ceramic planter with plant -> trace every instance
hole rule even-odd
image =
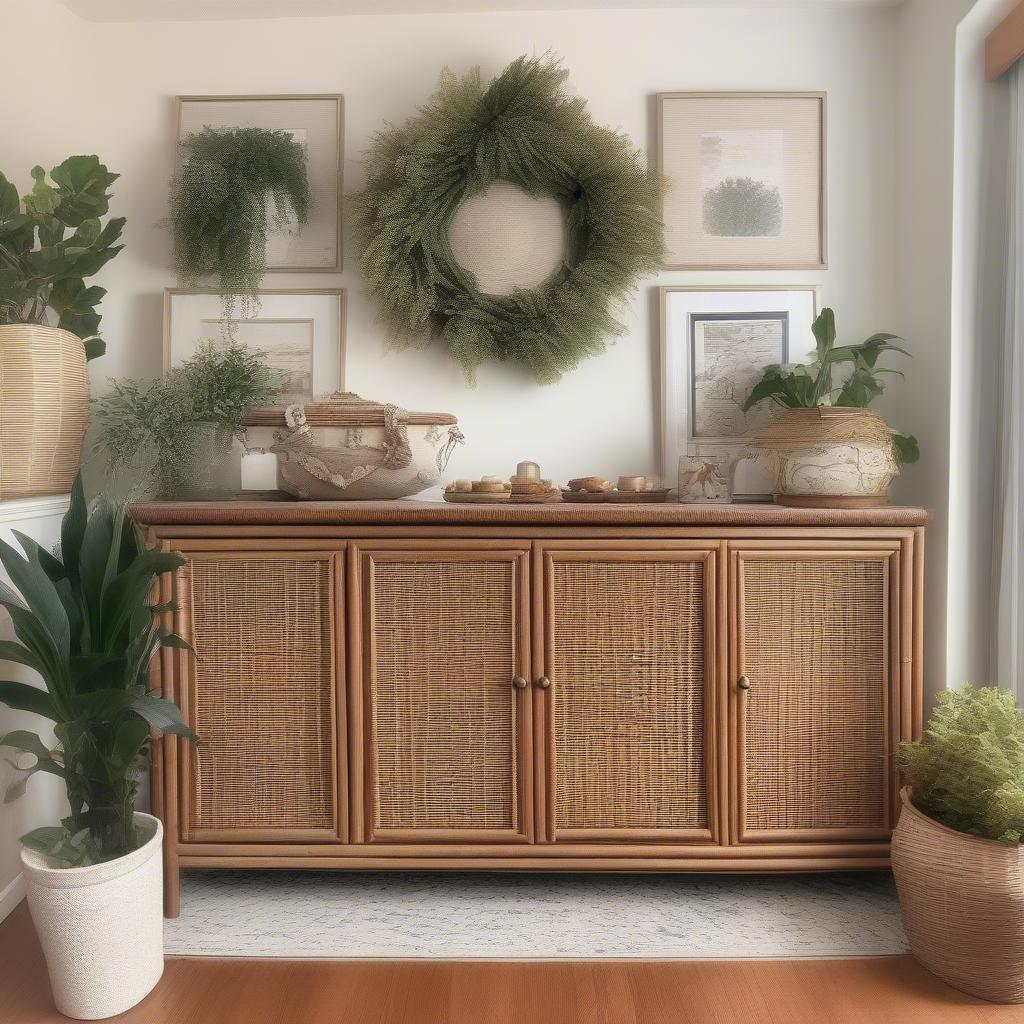
[[[123,217],[100,222],[108,211],[109,187],[118,177],[92,156],[72,156],[50,171],[50,182],[41,166],[32,169],[33,188],[20,200],[16,187],[0,173],[0,500],[68,492],[78,471],[88,419],[89,390],[86,361],[103,353],[105,344],[98,338],[100,315],[95,311],[106,290],[84,283],[123,248],[116,244],[125,222]]]
[[[782,504],[827,507],[884,505],[889,486],[904,464],[916,461],[919,455],[917,439],[891,430],[881,416],[866,407],[884,391],[883,375],[901,373],[878,365],[882,355],[892,352],[907,354],[892,342],[900,340],[895,334],[878,333],[857,345],[837,346],[834,312],[825,307],[812,326],[817,352],[814,363],[768,366],[744,404],[744,411],[766,400],[785,410],[780,418],[755,434],[753,445],[773,451],[778,457],[778,502]]]
[[[305,148],[287,131],[252,128],[208,129],[188,135],[182,142],[181,169],[172,183],[170,200],[176,270],[182,282],[192,287],[208,276],[214,277],[224,298],[227,316],[232,317],[240,301],[243,310],[257,302],[257,292],[266,267],[267,232],[307,223],[311,200]]]
[[[1024,1003],[1024,776],[1024,719],[1011,692],[993,687],[967,687],[943,693],[920,742],[901,744],[900,764],[905,782],[900,818],[892,840],[891,856],[905,927],[913,954],[924,966],[951,985],[980,998],[1003,1003]]]
[[[262,354],[231,338],[223,342],[201,342],[192,358],[156,381],[113,380],[111,392],[96,402],[97,450],[105,455],[112,474],[134,478],[144,490],[163,498],[192,496],[210,498],[230,489],[227,481],[232,444],[250,410],[271,403],[280,390],[280,375],[265,364]]]
[[[164,624],[170,608],[150,604],[155,580],[184,563],[177,554],[146,549],[140,533],[121,508],[101,497],[88,510],[78,478],[62,526],[59,554],[51,554],[29,538],[16,534],[25,554],[0,541],[0,561],[13,585],[0,584],[0,605],[9,613],[17,640],[0,641],[0,660],[21,664],[37,672],[42,685],[0,680],[0,704],[36,714],[51,724],[42,736],[22,729],[0,736],[0,746],[14,752],[16,774],[6,798],[19,797],[31,775],[42,771],[63,779],[71,811],[59,824],[38,828],[22,837],[22,859],[29,906],[44,951],[56,1005],[63,1014],[80,1019],[98,1019],[119,1013],[143,999],[162,974],[161,822],[134,810],[140,776],[150,744],[150,730],[193,738],[175,704],[148,689],[149,662],[162,647],[189,647]]]

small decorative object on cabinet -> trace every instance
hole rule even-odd
[[[719,453],[702,454],[682,455],[679,460],[678,501],[685,503],[726,503],[732,501],[732,476],[735,459],[730,455]]]
[[[743,404],[746,411],[767,400],[786,410],[780,419],[756,431],[752,440],[753,446],[777,453],[779,468],[777,503],[815,507],[859,507],[885,504],[890,483],[904,464],[916,461],[919,456],[917,439],[891,430],[880,415],[865,409],[884,389],[880,374],[887,372],[876,365],[885,352],[908,353],[892,343],[898,336],[879,332],[858,345],[837,346],[834,312],[826,307],[811,326],[817,343],[816,361],[810,365],[776,365],[768,367]],[[837,365],[848,369],[840,380],[833,377]]]
[[[671,489],[657,487],[658,481],[642,476],[620,476],[618,486],[600,477],[592,476],[569,480],[567,488],[562,490],[562,500],[579,503],[628,503],[643,504],[658,503],[666,501]]]
[[[539,466],[533,462],[520,462],[514,475],[507,481],[495,476],[486,476],[477,481],[465,480],[453,480],[444,490],[443,497],[445,501],[456,503],[465,502],[482,504],[504,502],[528,504],[556,502],[561,501],[561,492],[557,487],[553,487],[551,481],[541,478]]]
[[[161,909],[163,832],[159,820],[133,810],[143,761],[149,752],[151,728],[193,739],[175,704],[149,689],[149,665],[157,651],[188,647],[170,628],[168,572],[184,565],[184,558],[171,552],[147,550],[135,525],[104,498],[87,511],[80,480],[75,481],[61,533],[60,555],[50,554],[27,538],[19,537],[26,556],[0,541],[0,561],[20,594],[0,593],[0,604],[10,613],[17,642],[4,642],[3,658],[36,669],[44,686],[0,681],[0,704],[40,715],[60,738],[54,750],[33,732],[18,730],[0,736],[0,747],[10,748],[22,763],[30,754],[30,766],[17,769],[5,799],[19,797],[33,773],[44,772],[63,778],[72,812],[57,825],[39,828],[22,837],[22,859],[29,908],[44,951],[56,1006],[66,1017],[96,1019],[117,1015],[145,998],[164,971]],[[157,610],[149,604],[154,585],[165,597]]]
[[[246,421],[252,427],[285,427],[274,431],[272,441],[260,448],[256,443],[257,431],[249,430],[254,442],[249,450],[277,455],[277,478],[280,489],[300,499],[320,500],[397,498],[415,494],[438,484],[454,449],[463,439],[455,417],[447,413],[409,412],[393,405],[366,400],[353,393],[339,391],[328,399],[309,406],[293,405],[283,411],[261,410],[252,413]]]
[[[967,686],[943,694],[920,743],[903,744],[899,763],[908,786],[901,794],[903,806],[892,842],[892,860],[906,931],[914,955],[923,965],[951,985],[974,996],[1001,1003],[1024,1003],[1024,846],[1024,721],[1011,691]]]
[[[345,351],[346,293],[344,289],[261,289],[257,293],[259,307],[229,321],[223,313],[223,296],[211,290],[170,288],[164,295],[163,373],[187,360],[204,341],[228,339],[261,354],[268,366],[277,372],[281,379],[280,391],[271,404],[282,409],[288,404],[313,402],[316,396],[343,390],[345,385]]]
[[[658,96],[659,168],[670,182],[663,203],[669,269],[820,269],[826,266],[825,136],[826,110],[825,93],[736,93],[665,93]]]
[[[233,339],[222,344],[207,340],[196,347],[189,359],[156,381],[113,380],[111,391],[96,403],[97,438],[95,450],[104,453],[112,476],[141,476],[141,486],[162,496],[186,496],[209,497],[238,489],[227,485],[233,439],[241,434],[243,421],[253,408],[269,404],[279,394],[280,376],[265,363],[261,355],[241,342]]]
[[[212,271],[220,276],[224,293],[254,297],[262,271],[339,272],[342,268],[341,223],[341,192],[343,141],[343,96],[331,95],[183,96],[177,98],[178,141],[183,152],[171,200],[178,268],[187,280]]]
[[[478,68],[462,79],[445,70],[437,92],[406,125],[379,133],[367,158],[368,179],[365,189],[351,198],[363,271],[384,317],[401,344],[441,339],[472,380],[478,365],[491,360],[521,362],[540,383],[550,383],[605,346],[608,337],[622,333],[612,309],[646,275],[656,271],[663,259],[663,232],[657,208],[661,182],[625,135],[593,124],[582,100],[570,98],[563,89],[567,74],[555,59],[520,57],[485,86]]]
[[[768,365],[814,359],[816,343],[810,326],[817,315],[817,290],[812,286],[786,285],[739,288],[696,286],[673,286],[661,288],[661,369],[663,478],[673,480],[683,458],[695,452],[733,456],[735,465],[732,493],[734,501],[771,501],[777,476],[767,455],[754,456],[746,442],[751,431],[776,419],[780,412],[767,402],[745,411],[743,402]]]
[[[140,503],[131,511],[152,542],[189,560],[175,578],[178,621],[196,650],[162,662],[164,695],[187,697],[187,719],[205,741],[194,749],[168,738],[155,750],[154,799],[166,827],[167,910],[176,914],[178,869],[184,867],[701,871],[799,871],[885,868],[898,804],[895,744],[920,734],[923,510],[916,509],[819,510],[747,505],[520,504],[470,505],[422,502],[277,502]],[[271,667],[261,655],[270,645],[278,654]]]
[[[88,360],[102,354],[105,347],[98,335],[101,316],[95,310],[106,291],[83,280],[97,272],[124,247],[117,244],[125,218],[112,218],[102,225],[100,218],[108,213],[109,187],[118,177],[92,156],[72,156],[50,171],[51,184],[40,166],[32,169],[33,187],[20,203],[17,188],[0,173],[0,235],[3,239],[3,272],[0,276],[0,501],[68,492],[78,471],[89,414]],[[57,315],[56,326],[46,325],[49,309]]]

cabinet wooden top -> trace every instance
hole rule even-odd
[[[144,502],[131,505],[130,514],[139,524],[157,526],[194,525],[271,526],[306,525],[436,525],[463,526],[512,524],[558,526],[764,526],[917,527],[929,521],[926,509],[894,505],[869,509],[822,509],[790,508],[767,504],[676,504],[466,504],[405,499],[393,501],[332,501],[244,500],[197,502]]]

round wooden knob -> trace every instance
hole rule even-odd
[[[737,681],[737,687],[742,691],[747,691],[751,688],[751,683],[749,679],[746,675],[741,675]]]
[[[545,676],[541,676],[537,681],[537,685],[540,689],[545,690],[551,688],[551,680]]]
[[[518,689],[525,689],[528,684],[526,679],[520,676],[515,676],[512,681],[513,686]]]

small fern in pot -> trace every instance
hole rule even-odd
[[[286,227],[293,216],[300,226],[307,222],[311,200],[305,148],[287,132],[257,128],[205,129],[183,139],[180,171],[172,183],[171,206],[175,269],[184,284],[192,286],[205,276],[214,275],[231,316],[239,299],[244,304],[253,303],[266,267],[266,247],[268,232]]]

